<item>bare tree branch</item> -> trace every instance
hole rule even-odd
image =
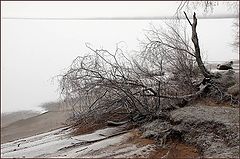
[[[185,11],[184,10],[184,14],[190,25],[192,26],[192,24],[189,19]]]

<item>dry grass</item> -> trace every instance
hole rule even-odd
[[[165,148],[160,147],[155,150],[156,151],[151,152],[149,158],[160,158],[164,156],[168,153],[167,159],[168,158],[196,158],[200,156],[200,154],[198,150],[193,146],[185,144],[183,142],[176,140],[171,140],[173,141],[168,141],[167,144],[168,146]],[[138,129],[134,129],[130,131],[132,135],[127,141],[128,142],[130,142],[136,145],[139,145],[139,147],[145,146],[151,144],[155,144],[155,141],[151,139],[146,139],[141,137],[141,133]]]
[[[142,146],[140,147],[147,145],[156,143],[155,142],[155,141],[151,139],[142,138],[141,136],[141,132],[137,129],[134,129],[130,131],[132,135],[128,140],[127,143],[128,141],[130,142],[137,145]]]
[[[156,149],[157,150],[151,152],[149,158],[159,158],[165,156],[168,152],[168,157],[166,158],[195,158],[200,156],[200,154],[197,149],[193,146],[187,145],[181,142],[182,141],[173,140],[167,142],[167,145],[170,145],[165,148],[160,147]],[[103,115],[101,119],[101,120],[96,121],[92,121],[87,124],[83,125],[84,124],[79,124],[76,128],[74,132],[74,135],[78,135],[86,133],[90,133],[103,128],[107,127],[106,120],[115,119],[119,119],[125,117],[122,115],[118,115],[116,114],[111,116],[109,115]],[[151,139],[147,139],[142,137],[142,133],[138,129],[134,129],[135,127],[133,124],[129,123],[128,127],[125,128],[129,130],[130,134],[131,132],[131,136],[127,141],[126,139],[126,143],[131,143],[137,146],[138,147],[142,147],[148,145],[153,145],[157,143],[155,141]],[[120,147],[124,145],[121,143]]]
[[[102,129],[107,127],[107,124],[106,126],[105,122],[100,121],[96,122],[94,121],[92,121],[87,124],[80,124],[75,126],[74,129],[74,130],[72,134],[75,135],[80,135],[84,134],[91,133],[99,129]]]
[[[107,121],[111,120],[114,121],[120,121],[128,119],[126,114],[119,114],[115,113],[115,114],[106,113],[101,115],[98,120],[94,119],[87,119],[84,121],[77,123],[74,127],[73,135],[80,135],[84,134],[91,133],[99,129],[102,129],[108,127],[107,125]],[[126,128],[126,129],[130,129],[134,127],[133,126],[130,122],[129,124]]]
[[[167,158],[195,158],[200,157],[200,154],[196,148],[190,145],[187,145],[181,142],[177,141],[172,141],[172,142],[167,144],[171,145],[167,148],[158,148],[154,153],[153,151],[149,158],[160,158],[164,156]]]
[[[209,97],[204,98],[200,99],[193,103],[196,103],[196,105],[203,105],[207,106],[220,107],[233,107],[231,106],[229,101],[218,101]]]

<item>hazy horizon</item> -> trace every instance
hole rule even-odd
[[[20,110],[39,109],[35,107],[47,102],[59,100],[58,84],[56,80],[53,84],[52,77],[60,74],[71,64],[72,60],[78,56],[89,52],[85,46],[85,42],[89,42],[96,48],[102,47],[110,51],[114,51],[117,42],[123,41],[127,44],[128,54],[139,49],[139,43],[138,39],[143,40],[144,36],[144,29],[149,29],[149,22],[157,26],[163,22],[162,20],[87,20],[89,21],[79,20],[58,21],[50,20],[33,20],[11,19],[1,19],[1,39],[2,46],[1,51],[2,67],[2,95],[1,112],[10,112]],[[234,39],[233,19],[199,19],[197,29],[201,49],[204,54],[204,59],[211,61],[222,61],[235,59],[239,59],[237,51],[234,51],[231,45]],[[41,5],[38,9],[33,3],[28,3],[36,7],[28,7],[27,3],[15,2],[17,3],[3,3],[7,5],[3,7],[2,16],[31,16],[36,17],[53,16],[62,17],[61,9],[64,8],[64,5],[54,11],[60,14],[50,12],[50,8],[54,6],[52,2],[46,9],[45,13]],[[157,12],[157,7],[152,7],[156,9],[152,11],[149,2],[149,9],[142,12],[138,10],[130,15],[147,14],[148,10],[150,16],[162,14]],[[63,3],[70,5],[65,6],[65,12],[69,11],[74,10],[66,15],[70,17],[77,13],[77,7],[70,3]],[[128,14],[118,9],[118,15],[128,16]],[[86,15],[93,16],[86,8],[85,10]],[[173,7],[170,12],[166,13],[171,15],[175,7]],[[164,8],[163,12],[169,10]],[[168,3],[164,3],[166,8]],[[114,13],[114,8],[110,10]],[[80,12],[75,15],[81,15]],[[131,10],[130,6],[127,10]],[[46,5],[47,3],[41,3]],[[8,4],[14,4],[13,6]]]

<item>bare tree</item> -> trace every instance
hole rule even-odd
[[[228,9],[232,11],[237,15],[239,15],[239,1],[181,1],[176,11],[175,15],[178,17],[180,16],[178,15],[182,15],[182,10],[183,12],[185,10],[190,11],[198,9],[203,9],[203,10],[207,15],[209,12],[213,12],[215,7],[219,6],[221,4],[225,6],[227,6]],[[235,38],[232,44],[233,44],[233,47],[238,50],[239,46],[239,20],[240,19],[236,18],[233,23],[234,33]]]
[[[137,58],[131,59],[125,55],[122,49],[117,45],[115,52],[113,53],[103,49],[94,49],[88,44],[85,46],[90,49],[92,53],[82,57],[78,57],[74,60],[69,69],[62,77],[60,84],[62,90],[62,94],[68,99],[74,99],[76,105],[81,113],[75,113],[76,119],[83,121],[88,118],[95,119],[99,119],[105,114],[116,114],[123,113],[128,115],[133,120],[137,120],[136,117],[147,116],[155,116],[157,111],[162,109],[161,102],[163,98],[172,100],[193,98],[201,93],[196,89],[193,81],[197,78],[199,72],[195,60],[196,56],[187,39],[186,32],[184,37],[180,34],[177,29],[169,25],[169,34],[165,33],[159,33],[155,30],[151,31],[157,38],[151,37],[142,52]],[[167,72],[173,73],[173,76],[169,76]]]
[[[184,13],[189,23],[192,28],[192,41],[194,45],[195,50],[195,54],[196,60],[201,71],[204,76],[204,77],[209,78],[215,76],[209,72],[204,65],[202,61],[201,54],[200,50],[198,37],[196,29],[197,25],[197,21],[196,14],[194,11],[193,19],[193,23],[191,23],[186,13],[185,11]]]
[[[193,16],[193,23],[191,23],[185,12],[186,18],[191,26],[192,32],[192,38],[193,48],[189,41],[186,30],[172,25],[168,25],[168,31],[160,31],[153,27],[148,33],[146,37],[148,41],[144,43],[144,49],[133,59],[127,57],[123,50],[117,44],[115,52],[112,53],[104,49],[95,49],[86,43],[86,47],[91,50],[90,54],[77,57],[72,63],[68,71],[61,77],[60,86],[62,89],[62,93],[66,99],[73,99],[78,108],[73,119],[75,123],[88,124],[90,120],[94,122],[100,120],[114,124],[118,123],[108,121],[112,119],[115,120],[120,117],[127,119],[127,121],[137,121],[154,117],[159,115],[158,112],[163,115],[165,109],[162,103],[171,103],[166,100],[177,101],[181,100],[188,101],[207,93],[206,91],[213,90],[220,96],[229,98],[229,96],[223,93],[222,89],[210,79],[216,79],[216,75],[209,72],[202,61],[196,27],[197,23],[196,13]],[[126,122],[120,122],[121,124]]]
[[[236,30],[234,35],[235,37],[233,44],[232,42],[233,47],[237,50],[237,53],[239,53],[239,19],[235,20],[235,22],[233,24],[233,26],[235,29]]]
[[[206,13],[213,12],[215,7],[219,6],[221,4],[227,6],[229,10],[235,11],[233,12],[237,14],[239,13],[239,2],[237,1],[181,1],[176,11],[176,16],[181,15],[182,11],[185,10],[192,11],[190,10],[204,9],[202,10]]]

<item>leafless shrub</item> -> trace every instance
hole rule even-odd
[[[239,52],[239,19],[236,19],[235,21],[234,19],[233,26],[235,32],[234,33],[234,43],[233,41],[232,45],[238,54]]]
[[[195,57],[194,50],[191,46],[189,38],[187,35],[185,26],[180,27],[173,23],[172,25],[166,23],[166,29],[161,28],[159,29],[155,28],[154,26],[148,31],[147,36],[148,41],[144,43],[145,47],[141,55],[143,60],[143,65],[147,65],[148,62],[151,66],[150,67],[155,68],[164,72],[171,76],[170,80],[164,80],[164,83],[161,88],[163,90],[168,88],[170,92],[167,93],[173,95],[176,93],[179,95],[181,95],[195,92],[194,85],[198,78],[199,80],[200,73],[199,69],[197,65]],[[167,78],[164,75],[163,78]]]
[[[93,51],[93,53],[82,57],[77,57],[73,62],[69,70],[63,77],[61,81],[62,92],[66,97],[71,98],[79,98],[85,101],[84,105],[80,105],[80,107],[84,107],[86,112],[88,116],[92,115],[93,118],[96,119],[106,112],[115,112],[121,109],[125,113],[129,113],[137,111],[141,114],[147,114],[147,105],[144,105],[140,97],[141,90],[147,87],[138,74],[135,70],[132,62],[123,54],[121,49],[117,48],[115,53],[111,53],[106,50],[94,50],[87,44],[86,46]]]
[[[125,114],[133,120],[137,120],[140,116],[155,116],[162,108],[161,104],[162,98],[165,98],[173,100],[191,98],[196,95],[200,94],[202,90],[197,92],[195,81],[199,79],[199,70],[197,66],[195,51],[189,43],[189,39],[184,28],[177,28],[176,26],[168,25],[168,30],[158,30],[153,27],[148,33],[147,40],[144,44],[144,48],[139,55],[132,59],[126,56],[121,48],[117,45],[115,52],[113,53],[103,49],[95,49],[88,44],[85,46],[90,49],[93,53],[84,56],[78,57],[73,61],[68,71],[62,77],[60,84],[62,90],[62,94],[69,100],[74,99],[78,108],[75,112],[75,123],[87,124],[90,120],[94,121],[105,120],[121,116]]]

